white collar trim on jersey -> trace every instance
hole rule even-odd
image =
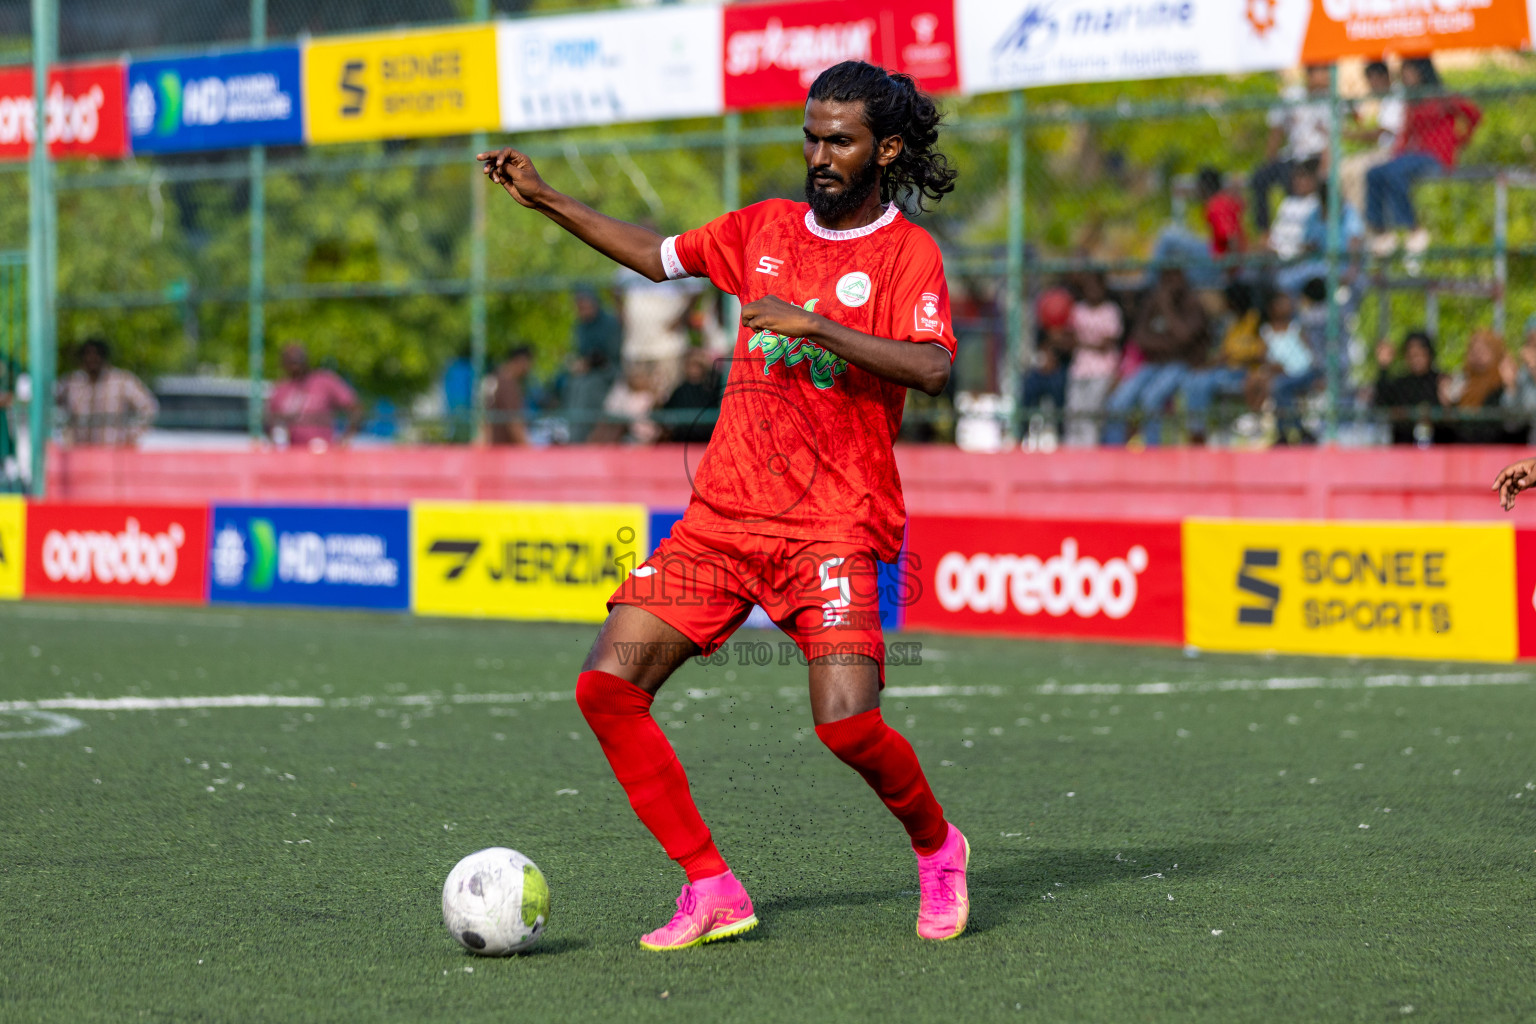
[[[805,216],[805,227],[814,235],[825,240],[836,241],[851,240],[867,236],[892,223],[900,211],[896,203],[888,203],[881,217],[872,223],[858,228],[846,230],[834,230],[825,228],[817,223],[813,211],[808,210]]]

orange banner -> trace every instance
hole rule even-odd
[[[1312,13],[1302,52],[1304,63],[1326,63],[1348,56],[1379,57],[1385,54],[1422,55],[1441,49],[1529,48],[1530,28],[1527,0],[1312,0]]]

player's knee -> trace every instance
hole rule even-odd
[[[653,696],[638,685],[610,672],[599,670],[587,670],[579,674],[574,698],[578,707],[589,723],[594,716],[607,716],[631,714],[642,715],[648,713]]]

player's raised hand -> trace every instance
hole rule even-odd
[[[531,159],[520,151],[508,147],[498,150],[478,154],[476,158],[484,164],[484,173],[493,181],[500,185],[520,204],[529,208],[539,208],[539,199],[548,188],[539,175]]]
[[[741,317],[743,325],[754,331],[767,331],[790,338],[806,337],[816,332],[819,326],[825,322],[824,318],[808,309],[800,307],[774,296],[767,296],[743,306]],[[814,307],[814,300],[807,306]]]
[[[1504,468],[1498,475],[1492,486],[1499,494],[1501,505],[1505,511],[1511,510],[1519,493],[1536,485],[1536,458],[1528,458],[1514,463]]]

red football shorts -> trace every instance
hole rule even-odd
[[[877,661],[882,689],[885,684],[885,650],[880,620],[876,557],[871,549],[843,542],[805,541],[754,534],[704,531],[679,520],[652,556],[638,566],[608,600],[608,609],[621,604],[645,609],[675,628],[709,655],[719,650],[758,604],[809,660],[829,656],[865,655]]]

